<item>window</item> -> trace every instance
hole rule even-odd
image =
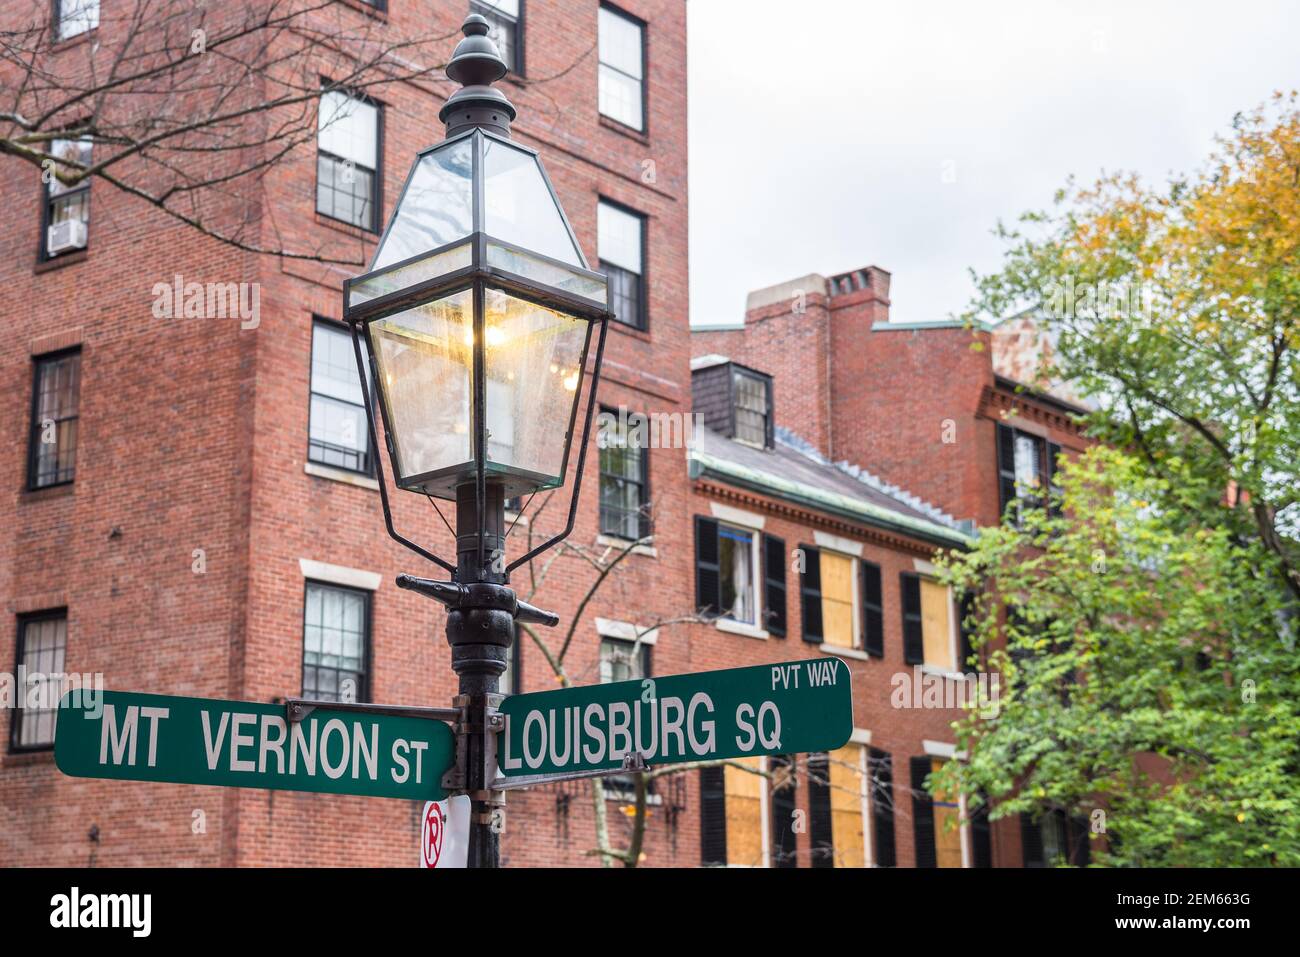
[[[820,558],[823,643],[839,647],[852,648],[855,644],[854,612],[853,558],[828,551],[821,551]]]
[[[1019,520],[1020,509],[1028,507],[1041,507],[1046,499],[1053,514],[1059,514],[1059,487],[1056,482],[1056,462],[1062,447],[1043,438],[999,423],[997,429],[1000,510],[1005,514],[1008,504],[1017,502],[1016,520]]]
[[[814,867],[859,868],[865,866],[865,820],[863,812],[864,782],[864,750],[861,745],[851,743],[833,752],[810,755],[808,760],[809,786],[809,831],[812,841],[812,862]]]
[[[56,38],[61,41],[80,35],[96,28],[99,24],[100,0],[55,0],[54,7]]]
[[[740,528],[720,524],[718,529],[720,564],[721,608],[723,615],[742,623],[756,623],[754,576],[754,533]]]
[[[620,638],[602,637],[600,647],[600,683],[608,683],[640,679],[650,675],[650,645]]]
[[[32,490],[73,482],[78,431],[80,352],[75,350],[36,358],[35,363],[29,458],[28,487]]]
[[[901,605],[903,614],[904,659],[907,664],[922,664],[949,673],[957,671],[954,657],[952,596],[949,587],[913,573],[903,572],[900,576]]]
[[[600,6],[598,23],[599,69],[599,113],[637,130],[644,130],[644,23],[607,6]]]
[[[1064,865],[1087,866],[1090,860],[1090,850],[1087,821],[1082,817],[1068,818],[1062,810],[1053,810],[1038,818],[1025,814],[1020,814],[1023,864],[1025,868],[1055,867]]]
[[[361,701],[367,699],[366,673],[369,639],[370,593],[360,590],[308,581],[306,591],[304,626],[303,697],[331,701]]]
[[[13,713],[11,736],[11,750],[43,750],[53,746],[59,698],[62,688],[66,647],[66,611],[59,610],[19,617],[17,648],[17,669],[27,680],[14,688],[16,707]],[[30,699],[38,703],[36,707],[25,707]]]
[[[961,832],[957,824],[960,819],[959,803],[941,792],[932,795],[925,787],[926,777],[941,767],[944,760],[927,756],[912,757],[910,762],[915,846],[917,867],[959,868],[963,866],[962,841]]]
[[[639,416],[620,417],[607,410],[602,416],[600,459],[599,514],[601,533],[635,541],[650,534],[648,486],[648,456],[635,437],[645,433],[631,420],[643,418]]]
[[[322,94],[318,114],[318,154],[316,210],[323,215],[372,231],[377,231],[377,201],[380,146],[380,108],[370,100],[332,89]]]
[[[57,139],[52,142],[50,152],[60,161],[70,161],[66,167],[60,162],[50,169],[45,186],[44,211],[44,232],[41,245],[42,257],[47,259],[83,249],[88,245],[90,178],[83,179],[72,185],[62,183],[54,173],[59,170],[70,172],[78,168],[71,163],[89,167],[92,157],[92,143],[88,137],[75,139]]]
[[[490,24],[489,38],[493,40],[504,62],[514,74],[522,76],[524,72],[523,51],[522,0],[470,0],[470,12],[482,15]]]
[[[808,642],[846,648],[858,647],[857,608],[858,598],[855,587],[856,559],[847,555],[803,545],[804,569],[801,584],[803,620],[803,639]]]
[[[733,367],[735,406],[735,439],[758,448],[770,447],[771,430],[770,407],[770,378],[752,374]]]
[[[759,867],[765,865],[765,845],[763,831],[763,792],[766,779],[760,774],[752,773],[744,768],[762,769],[763,758],[749,756],[723,766],[702,768],[700,772],[701,807],[700,811],[702,864],[706,866]]]
[[[644,245],[645,217],[601,199],[598,205],[598,241],[599,263],[608,280],[609,305],[617,320],[634,328],[644,330],[646,326],[646,304],[643,278],[645,271]]]
[[[311,364],[308,460],[369,475],[373,468],[368,425],[350,332],[332,323],[316,320],[313,325]]]

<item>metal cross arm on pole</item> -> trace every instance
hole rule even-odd
[[[489,608],[510,612],[514,620],[554,627],[559,624],[559,616],[519,599],[512,589],[497,584],[484,582],[480,583],[462,584],[431,580],[403,574],[397,577],[396,584],[401,588],[415,591],[435,599],[450,609]]]

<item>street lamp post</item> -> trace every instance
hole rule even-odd
[[[507,73],[482,16],[470,15],[446,72],[461,87],[440,110],[447,138],[417,156],[368,272],[344,283],[344,317],[350,324],[372,439],[377,448],[377,404],[397,488],[455,503],[456,561],[451,563],[400,534],[394,526],[381,462],[376,462],[386,526],[392,538],[451,573],[450,582],[400,575],[397,584],[435,598],[447,607],[447,636],[459,685],[458,753],[450,788],[472,798],[469,867],[497,867],[505,792],[494,789],[496,733],[501,729],[499,677],[503,673],[519,620],[554,626],[559,618],[519,600],[509,585],[510,571],[567,537],[574,525],[609,314],[604,276],[590,269],[536,153],[509,139],[516,109],[493,84]],[[513,562],[506,563],[505,500],[564,486],[580,415],[582,420],[567,526]]]

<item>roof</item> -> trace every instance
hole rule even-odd
[[[923,539],[945,546],[962,546],[974,541],[973,528],[849,463],[833,463],[821,456],[811,445],[787,429],[777,427],[775,448],[759,449],[725,437],[699,425],[690,455],[691,478],[706,476],[850,520]]]

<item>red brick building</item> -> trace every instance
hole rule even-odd
[[[873,266],[829,278],[815,274],[750,293],[743,325],[695,326],[693,340],[697,409],[705,409],[705,421],[728,436],[747,427],[749,436],[724,440],[709,434],[693,468],[697,535],[705,515],[780,543],[762,567],[775,567],[777,553],[795,547],[828,553],[854,587],[844,591],[854,628],[833,647],[822,641],[818,650],[848,658],[855,688],[855,739],[866,751],[857,780],[843,773],[860,759],[841,760],[841,781],[831,781],[831,806],[859,786],[864,797],[849,834],[861,818],[868,845],[879,838],[878,818],[892,822],[893,844],[864,854],[867,863],[896,858],[899,865],[934,864],[930,825],[946,802],[931,798],[920,788],[926,758],[952,751],[954,710],[896,708],[890,700],[891,680],[916,666],[954,688],[968,656],[960,631],[960,601],[930,581],[930,559],[940,547],[957,547],[980,525],[994,524],[1016,497],[1050,485],[1056,455],[1078,453],[1087,443],[1072,415],[1084,411],[1065,383],[1043,381],[1039,371],[1052,346],[1025,316],[972,330],[959,323],[890,324],[890,273]],[[1065,854],[1078,863],[1088,843],[1062,821],[973,822],[960,833],[966,865],[1035,866]],[[820,576],[785,579],[788,605],[786,635],[808,639],[808,597],[826,602],[824,569]],[[898,512],[928,522],[900,529],[877,514],[828,506],[824,492],[845,492],[854,500],[875,497],[896,524]],[[809,647],[786,641],[762,647],[777,658],[806,655]],[[839,861],[838,836],[798,838],[799,858],[829,840]],[[802,780],[796,793],[827,802],[816,772],[811,788]],[[864,632],[868,615],[883,617],[883,639]],[[797,472],[788,459],[795,454],[816,465],[817,474]],[[715,628],[765,639],[771,634],[736,629],[722,619]],[[906,634],[919,610],[921,639]],[[887,780],[872,779],[875,767],[892,769]],[[768,421],[765,433],[753,426],[756,411]],[[858,858],[859,837],[849,836],[850,856]],[[943,829],[935,833],[943,865]]]
[[[446,706],[455,690],[440,605],[394,586],[396,574],[433,572],[385,535],[364,427],[358,428],[356,374],[340,334],[341,284],[354,270],[235,251],[97,180],[88,187],[89,204],[47,188],[32,168],[7,159],[3,181],[3,270],[14,332],[3,346],[4,461],[11,492],[0,506],[0,588],[5,612],[0,655],[9,667],[103,674],[108,688],[268,702],[289,695],[354,693],[362,700]],[[610,330],[600,399],[608,405],[668,414],[689,412],[685,4],[679,0],[357,3],[321,12],[383,30],[436,31],[447,36],[446,56],[470,7],[490,15],[522,74],[500,84],[519,110],[513,138],[539,151],[587,257],[615,276],[624,322]],[[0,720],[0,863],[125,865],[414,864],[420,808],[405,802],[296,793],[66,779],[53,766],[48,716],[8,709]],[[269,170],[260,219],[287,244],[302,249],[337,240],[359,241],[368,260],[416,151],[444,137],[437,111],[455,86],[438,77],[384,86],[368,99],[331,99],[345,118]],[[624,562],[584,614],[565,666],[574,684],[601,679],[599,620],[618,619],[628,603],[667,619],[692,602],[685,450],[667,448],[648,453],[643,486],[655,503],[655,547]],[[591,864],[592,802],[554,788],[510,797],[504,864]],[[157,318],[155,284],[170,286],[178,275],[183,283],[248,283],[259,295],[260,318]],[[76,72],[90,56],[109,56],[122,22],[114,0],[102,0],[102,16],[62,25],[50,68]],[[694,800],[685,792],[651,821],[646,863],[696,859],[696,831],[685,825]],[[571,552],[560,557],[535,600],[568,622],[595,572]],[[410,537],[454,555],[452,538],[422,498],[395,497],[397,520]],[[603,522],[596,455],[591,456],[573,543],[596,549]],[[693,669],[686,630],[664,628],[654,666],[665,672]],[[543,656],[525,644],[515,670],[517,691],[557,686]],[[14,4],[0,14],[2,29],[15,28],[28,12]],[[536,521],[543,531],[561,525],[559,500]],[[54,235],[45,227],[77,220]]]

